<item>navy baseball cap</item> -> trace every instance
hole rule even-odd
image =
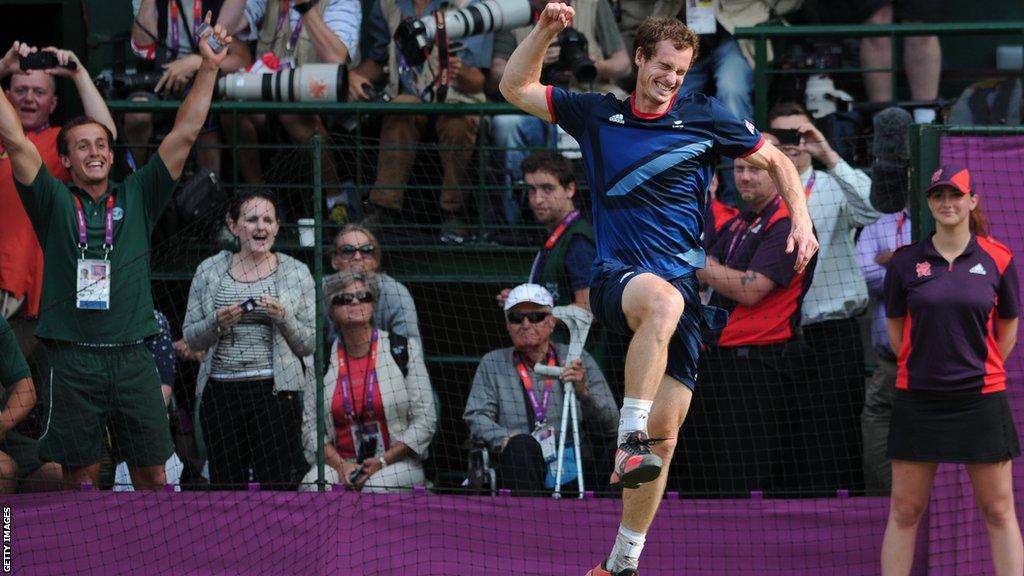
[[[971,179],[969,171],[966,167],[955,164],[947,164],[940,167],[933,172],[930,180],[930,184],[926,192],[926,196],[930,194],[936,189],[943,186],[948,186],[953,188],[964,194],[968,194],[972,193]]]

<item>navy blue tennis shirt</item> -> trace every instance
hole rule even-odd
[[[706,194],[718,156],[741,157],[755,153],[765,140],[750,121],[737,119],[718,99],[697,94],[673,100],[665,113],[650,115],[634,110],[632,97],[622,102],[610,94],[575,93],[549,86],[547,93],[550,120],[559,125],[579,142],[591,193],[597,252],[593,270],[598,271],[604,263],[619,263],[644,269],[670,281],[705,266],[705,255],[702,239],[705,225]]]
[[[995,338],[995,319],[1013,319],[1019,315],[1019,287],[1012,253],[1007,247],[991,239],[973,236],[965,251],[950,265],[935,249],[931,238],[905,246],[895,252],[888,268],[885,281],[886,314],[890,318],[905,318],[902,347],[898,352],[897,389],[991,393],[1006,390],[1006,372]]]

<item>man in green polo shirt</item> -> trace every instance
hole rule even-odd
[[[167,202],[208,113],[219,64],[227,51],[214,52],[205,40],[199,42],[203,62],[178,113],[173,128],[147,164],[120,183],[108,180],[113,157],[110,131],[92,118],[81,117],[64,125],[58,138],[59,158],[73,178],[69,188],[51,176],[36,149],[25,137],[16,112],[5,97],[0,96],[0,135],[10,156],[18,191],[44,252],[44,287],[37,335],[47,346],[51,370],[45,383],[47,412],[39,447],[40,457],[63,465],[65,480],[73,484],[98,481],[104,429],[109,425],[119,457],[128,462],[135,487],[157,489],[165,483],[164,464],[173,450],[156,368],[142,340],[157,333],[149,277],[150,234]],[[219,25],[213,33],[223,46],[231,40]]]
[[[17,338],[7,321],[0,315],[0,384],[4,389],[0,394],[0,402],[4,406],[0,412],[0,494],[14,492],[19,488],[23,491],[55,490],[61,483],[61,468],[52,463],[43,464],[38,457],[36,441],[15,431],[15,427],[25,419],[35,405],[36,393],[28,365],[20,350]]]

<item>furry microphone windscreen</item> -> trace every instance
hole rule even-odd
[[[909,128],[912,122],[912,115],[902,108],[889,107],[876,114],[873,120],[874,131],[873,148],[875,159],[871,171],[872,181],[870,195],[870,200],[875,209],[884,213],[896,213],[906,206],[909,190]]]

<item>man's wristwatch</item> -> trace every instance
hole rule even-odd
[[[317,4],[319,0],[310,0],[304,3],[296,3],[293,8],[301,15],[303,15],[313,8]]]
[[[388,463],[385,458],[382,456],[378,458],[379,461],[381,466],[381,470],[385,469],[388,465]]]

